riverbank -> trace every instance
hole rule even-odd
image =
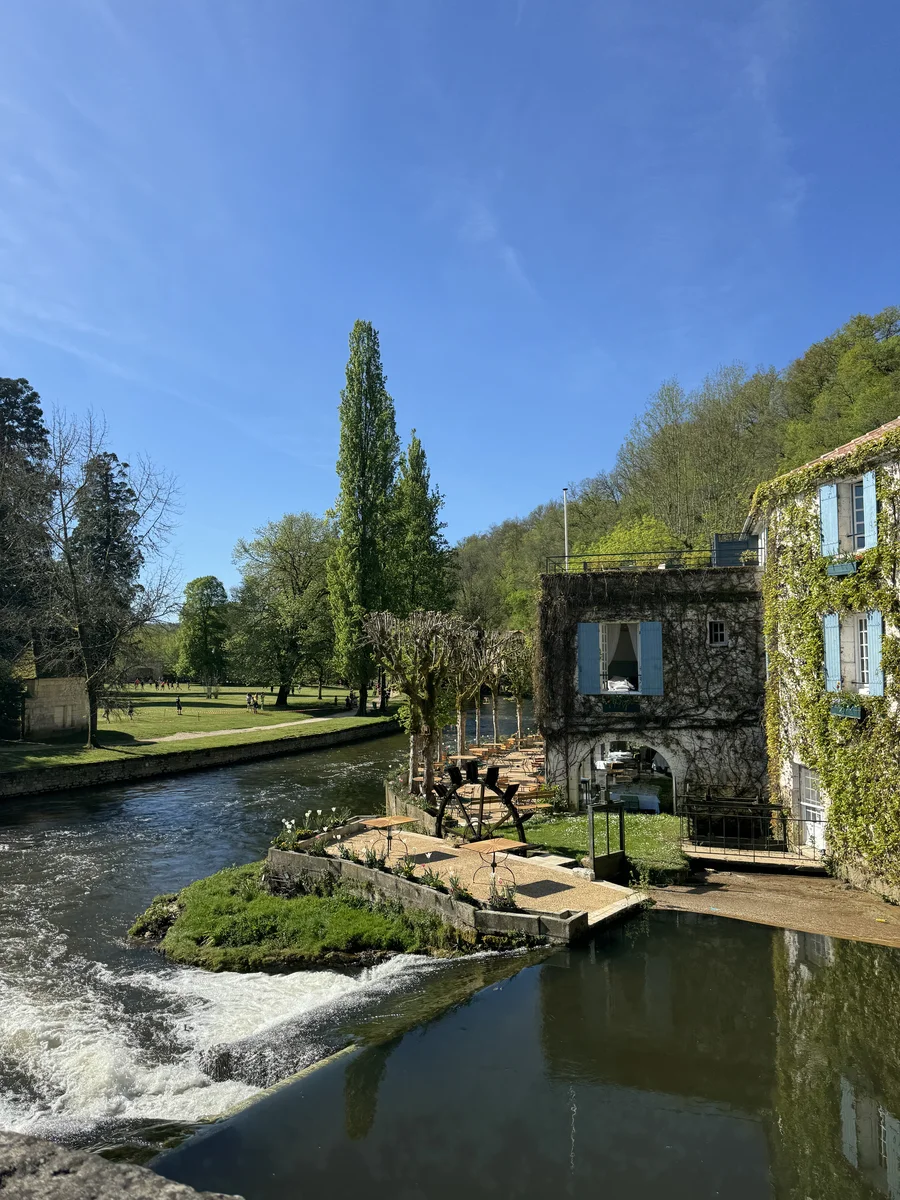
[[[36,747],[37,753],[31,757],[19,746],[0,749],[0,800],[66,790],[123,783],[243,763],[273,757],[330,748],[397,733],[401,727],[393,714],[360,717],[353,715],[330,718],[309,718],[296,726],[265,726],[252,730],[242,730],[183,741],[136,742],[73,753],[70,747]],[[12,767],[3,768],[12,759]]]
[[[900,908],[835,878],[749,871],[742,872],[698,870],[689,885],[651,888],[649,893],[657,908],[723,917],[807,933],[900,948]]]

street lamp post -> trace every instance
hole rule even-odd
[[[564,486],[563,491],[564,525],[564,544],[565,566],[565,571],[568,572],[569,549],[568,532],[567,505],[567,498],[568,488]]]

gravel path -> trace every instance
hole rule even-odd
[[[831,877],[706,870],[699,875],[706,880],[700,884],[649,889],[658,908],[704,913],[806,932],[900,947],[900,908]]]

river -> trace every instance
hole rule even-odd
[[[608,1197],[857,1200],[900,1196],[900,955],[892,949],[688,914],[647,913],[587,947],[516,959],[497,955],[450,965],[402,956],[362,974],[314,970],[281,977],[218,975],[168,965],[150,949],[128,947],[124,930],[151,898],[224,866],[259,858],[282,819],[315,808],[379,809],[384,775],[404,759],[404,739],[393,739],[136,785],[5,802],[0,815],[0,1126],[82,1145],[130,1142],[149,1122],[199,1123],[257,1096],[257,1102],[197,1134],[152,1162],[158,1172],[194,1185],[266,1200],[302,1194],[307,1200],[364,1190],[379,1196],[543,1196],[597,1187]],[[277,1047],[285,1073],[347,1045],[352,1047],[279,1090],[261,1096],[245,1061],[213,1078],[204,1068],[210,1048],[234,1042]]]
[[[298,817],[309,808],[375,812],[383,810],[383,777],[403,763],[406,741],[400,735],[334,749],[142,783],[4,801],[0,807],[0,1127],[85,1144],[142,1120],[196,1121],[225,1111],[257,1091],[250,1083],[211,1080],[199,1064],[205,1051],[321,1008],[339,1020],[343,1011],[411,987],[434,968],[433,964],[402,957],[360,974],[313,970],[282,976],[217,974],[170,966],[153,950],[128,946],[124,933],[156,893],[173,891],[220,868],[261,858],[283,818]],[[501,716],[504,734],[514,730],[513,706],[505,702]]]

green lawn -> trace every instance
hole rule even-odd
[[[306,895],[293,898],[273,896],[260,887],[262,862],[226,869],[190,885],[177,894],[157,897],[129,931],[132,937],[154,939],[165,933],[158,947],[173,961],[212,970],[249,971],[290,969],[371,952],[399,951],[418,953],[459,949],[457,934],[430,913],[406,912],[384,905],[373,905],[339,891],[329,896]]]
[[[669,882],[681,875],[689,865],[680,848],[679,819],[671,814],[651,814],[625,813],[625,849],[634,876],[646,875],[651,883]],[[545,820],[533,819],[525,825],[527,840],[560,854],[568,854],[574,857],[584,856],[588,850],[587,819],[585,814],[573,814],[569,816],[555,816]],[[605,820],[595,817],[595,854],[605,853]],[[611,838],[613,834],[613,825],[611,821]]]
[[[384,718],[376,717],[356,718],[343,707],[347,689],[325,688],[321,703],[314,688],[302,688],[289,699],[289,708],[274,710],[274,694],[260,688],[222,688],[217,699],[207,699],[202,688],[185,686],[180,691],[126,688],[124,695],[134,701],[135,713],[131,719],[123,712],[112,712],[109,721],[100,716],[98,734],[101,747],[86,751],[81,737],[0,745],[0,772],[108,761],[131,755],[151,755],[175,753],[187,750],[317,734],[359,723],[370,723]],[[209,733],[222,730],[240,731],[228,735],[155,743],[144,740],[180,733]],[[265,707],[255,715],[246,709],[246,691],[258,692],[265,697]],[[270,726],[303,721],[311,716],[331,719],[269,730]],[[175,706],[176,697],[181,696],[183,711],[179,718]]]

